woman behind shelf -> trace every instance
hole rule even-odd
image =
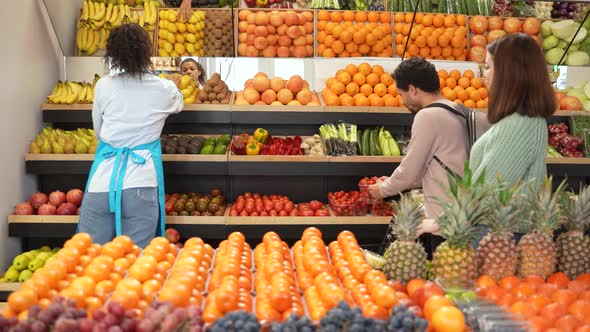
[[[181,62],[180,67],[181,73],[184,75],[188,75],[192,77],[198,82],[201,88],[205,86],[207,77],[206,71],[204,69],[202,65],[192,58],[186,58]]]
[[[472,147],[470,157],[470,166],[474,171],[475,178],[485,171],[485,178],[488,183],[498,183],[498,175],[508,184],[513,184],[519,181],[529,181],[540,189],[546,174],[545,156],[548,139],[546,119],[552,116],[557,107],[542,50],[535,40],[526,34],[513,34],[498,40],[487,47],[485,78],[489,91],[489,105],[487,117],[492,127],[481,136]]]
[[[123,234],[129,236],[138,246],[145,247],[153,237],[164,233],[164,189],[160,137],[166,118],[171,114],[181,112],[183,104],[183,95],[178,89],[178,80],[161,79],[150,72],[151,62],[151,44],[147,33],[137,24],[125,24],[113,30],[108,39],[105,60],[111,71],[116,73],[102,78],[98,81],[95,88],[93,110],[93,126],[99,141],[86,188],[87,193],[82,204],[78,231],[89,233],[95,242],[102,244],[111,240],[114,236]]]

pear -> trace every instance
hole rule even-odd
[[[45,260],[38,258],[36,258],[29,262],[28,266],[28,270],[35,271],[44,266],[45,262]]]
[[[19,282],[24,282],[31,278],[33,275],[33,271],[26,269],[21,272],[20,273],[18,279]]]
[[[97,145],[93,144],[89,147],[88,152],[90,154],[94,154],[96,153]]]
[[[87,140],[87,139],[83,137],[79,140],[79,144],[80,142],[83,143],[88,149],[91,145],[91,144],[90,140]]]
[[[16,256],[13,261],[13,265],[12,265],[17,271],[21,271],[27,268],[28,265],[31,260],[30,258],[22,254],[17,256]]]
[[[78,154],[86,154],[88,151],[88,146],[85,144],[81,142],[77,142],[75,146],[75,153]]]
[[[46,154],[50,154],[52,153],[52,149],[50,144],[48,140],[46,139],[45,139],[40,147],[41,153]]]
[[[55,154],[64,154],[64,150],[63,146],[60,145],[56,142],[54,142],[51,144],[52,148],[52,153]]]
[[[20,272],[13,266],[11,266],[6,272],[4,275],[4,279],[5,278],[7,282],[17,282],[19,277]]]
[[[41,251],[40,249],[33,249],[35,250],[28,251],[27,254],[30,254],[30,257],[35,258],[39,253],[40,255]]]
[[[44,246],[38,249],[42,252],[51,252],[51,247],[48,246]]]
[[[42,130],[42,134],[45,136],[47,136],[52,133],[53,129],[50,127],[46,127]]]
[[[57,144],[58,144],[63,147],[65,143],[65,137],[63,135],[59,135],[56,140]]]
[[[43,252],[39,254],[35,257],[35,259],[39,259],[43,261],[44,263],[51,255],[51,253],[49,252]]]
[[[64,153],[69,154],[73,154],[75,151],[75,145],[73,140],[67,139],[63,147]]]
[[[43,143],[43,135],[39,134],[40,135],[37,135],[34,141],[35,142],[37,146],[41,146]]]
[[[41,152],[41,150],[39,146],[34,142],[32,142],[30,146],[29,152],[33,154],[40,154]]]

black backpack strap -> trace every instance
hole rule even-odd
[[[461,117],[466,119],[467,118],[465,114],[461,112],[449,105],[442,103],[433,103],[429,105],[424,108],[438,107],[449,111],[454,114]]]
[[[434,157],[433,155],[433,159],[438,162],[441,167],[450,174],[454,177],[459,178],[463,178],[460,176],[455,172],[451,169],[435,155]]]

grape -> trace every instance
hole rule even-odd
[[[93,313],[93,317],[95,321],[100,321],[104,320],[106,316],[106,312],[103,310],[98,310]]]
[[[161,328],[162,330],[167,331],[174,331],[175,329],[179,324],[179,322],[174,315],[170,315],[166,317],[162,323]]]
[[[30,331],[33,332],[44,332],[48,331],[48,330],[44,323],[40,321],[35,321],[31,324]]]
[[[103,321],[104,321],[107,327],[113,326],[118,324],[119,322],[119,321],[118,317],[113,314],[109,313],[110,314],[107,314]]]
[[[136,319],[132,318],[124,318],[120,325],[122,331],[125,332],[134,332],[136,329],[137,322]]]
[[[94,325],[94,320],[90,318],[85,318],[81,320],[80,321],[79,326],[80,332],[92,332]]]
[[[187,313],[189,318],[193,319],[197,317],[200,319],[202,312],[200,308],[194,305],[192,305],[187,308]]]
[[[187,314],[187,310],[183,308],[176,308],[173,313],[173,314],[178,322],[182,322],[187,319],[188,315]]]
[[[122,331],[121,327],[117,326],[111,326],[108,330],[108,332],[122,332]]]
[[[94,324],[93,331],[91,332],[107,332],[108,330],[108,326],[103,322],[98,322],[95,326]]]
[[[42,310],[40,306],[38,305],[32,305],[28,310],[28,318],[33,319],[38,319],[38,317],[40,313]]]
[[[114,315],[119,319],[121,319],[125,314],[125,310],[123,306],[120,303],[111,301],[108,306],[108,312]]]
[[[73,319],[65,318],[60,317],[55,323],[53,331],[58,332],[67,332],[74,331],[78,330],[78,323],[77,321]]]

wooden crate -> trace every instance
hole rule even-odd
[[[219,13],[223,15],[228,15],[230,18],[231,27],[232,27],[231,31],[232,35],[230,39],[231,41],[231,49],[229,53],[221,56],[227,57],[231,57],[235,54],[236,50],[236,46],[235,42],[234,31],[236,27],[234,25],[234,15],[235,11],[230,8],[202,8],[201,10],[206,13],[205,22],[205,26],[214,23],[210,19],[209,13]],[[205,57],[215,57],[210,49],[209,51],[205,43]]]

